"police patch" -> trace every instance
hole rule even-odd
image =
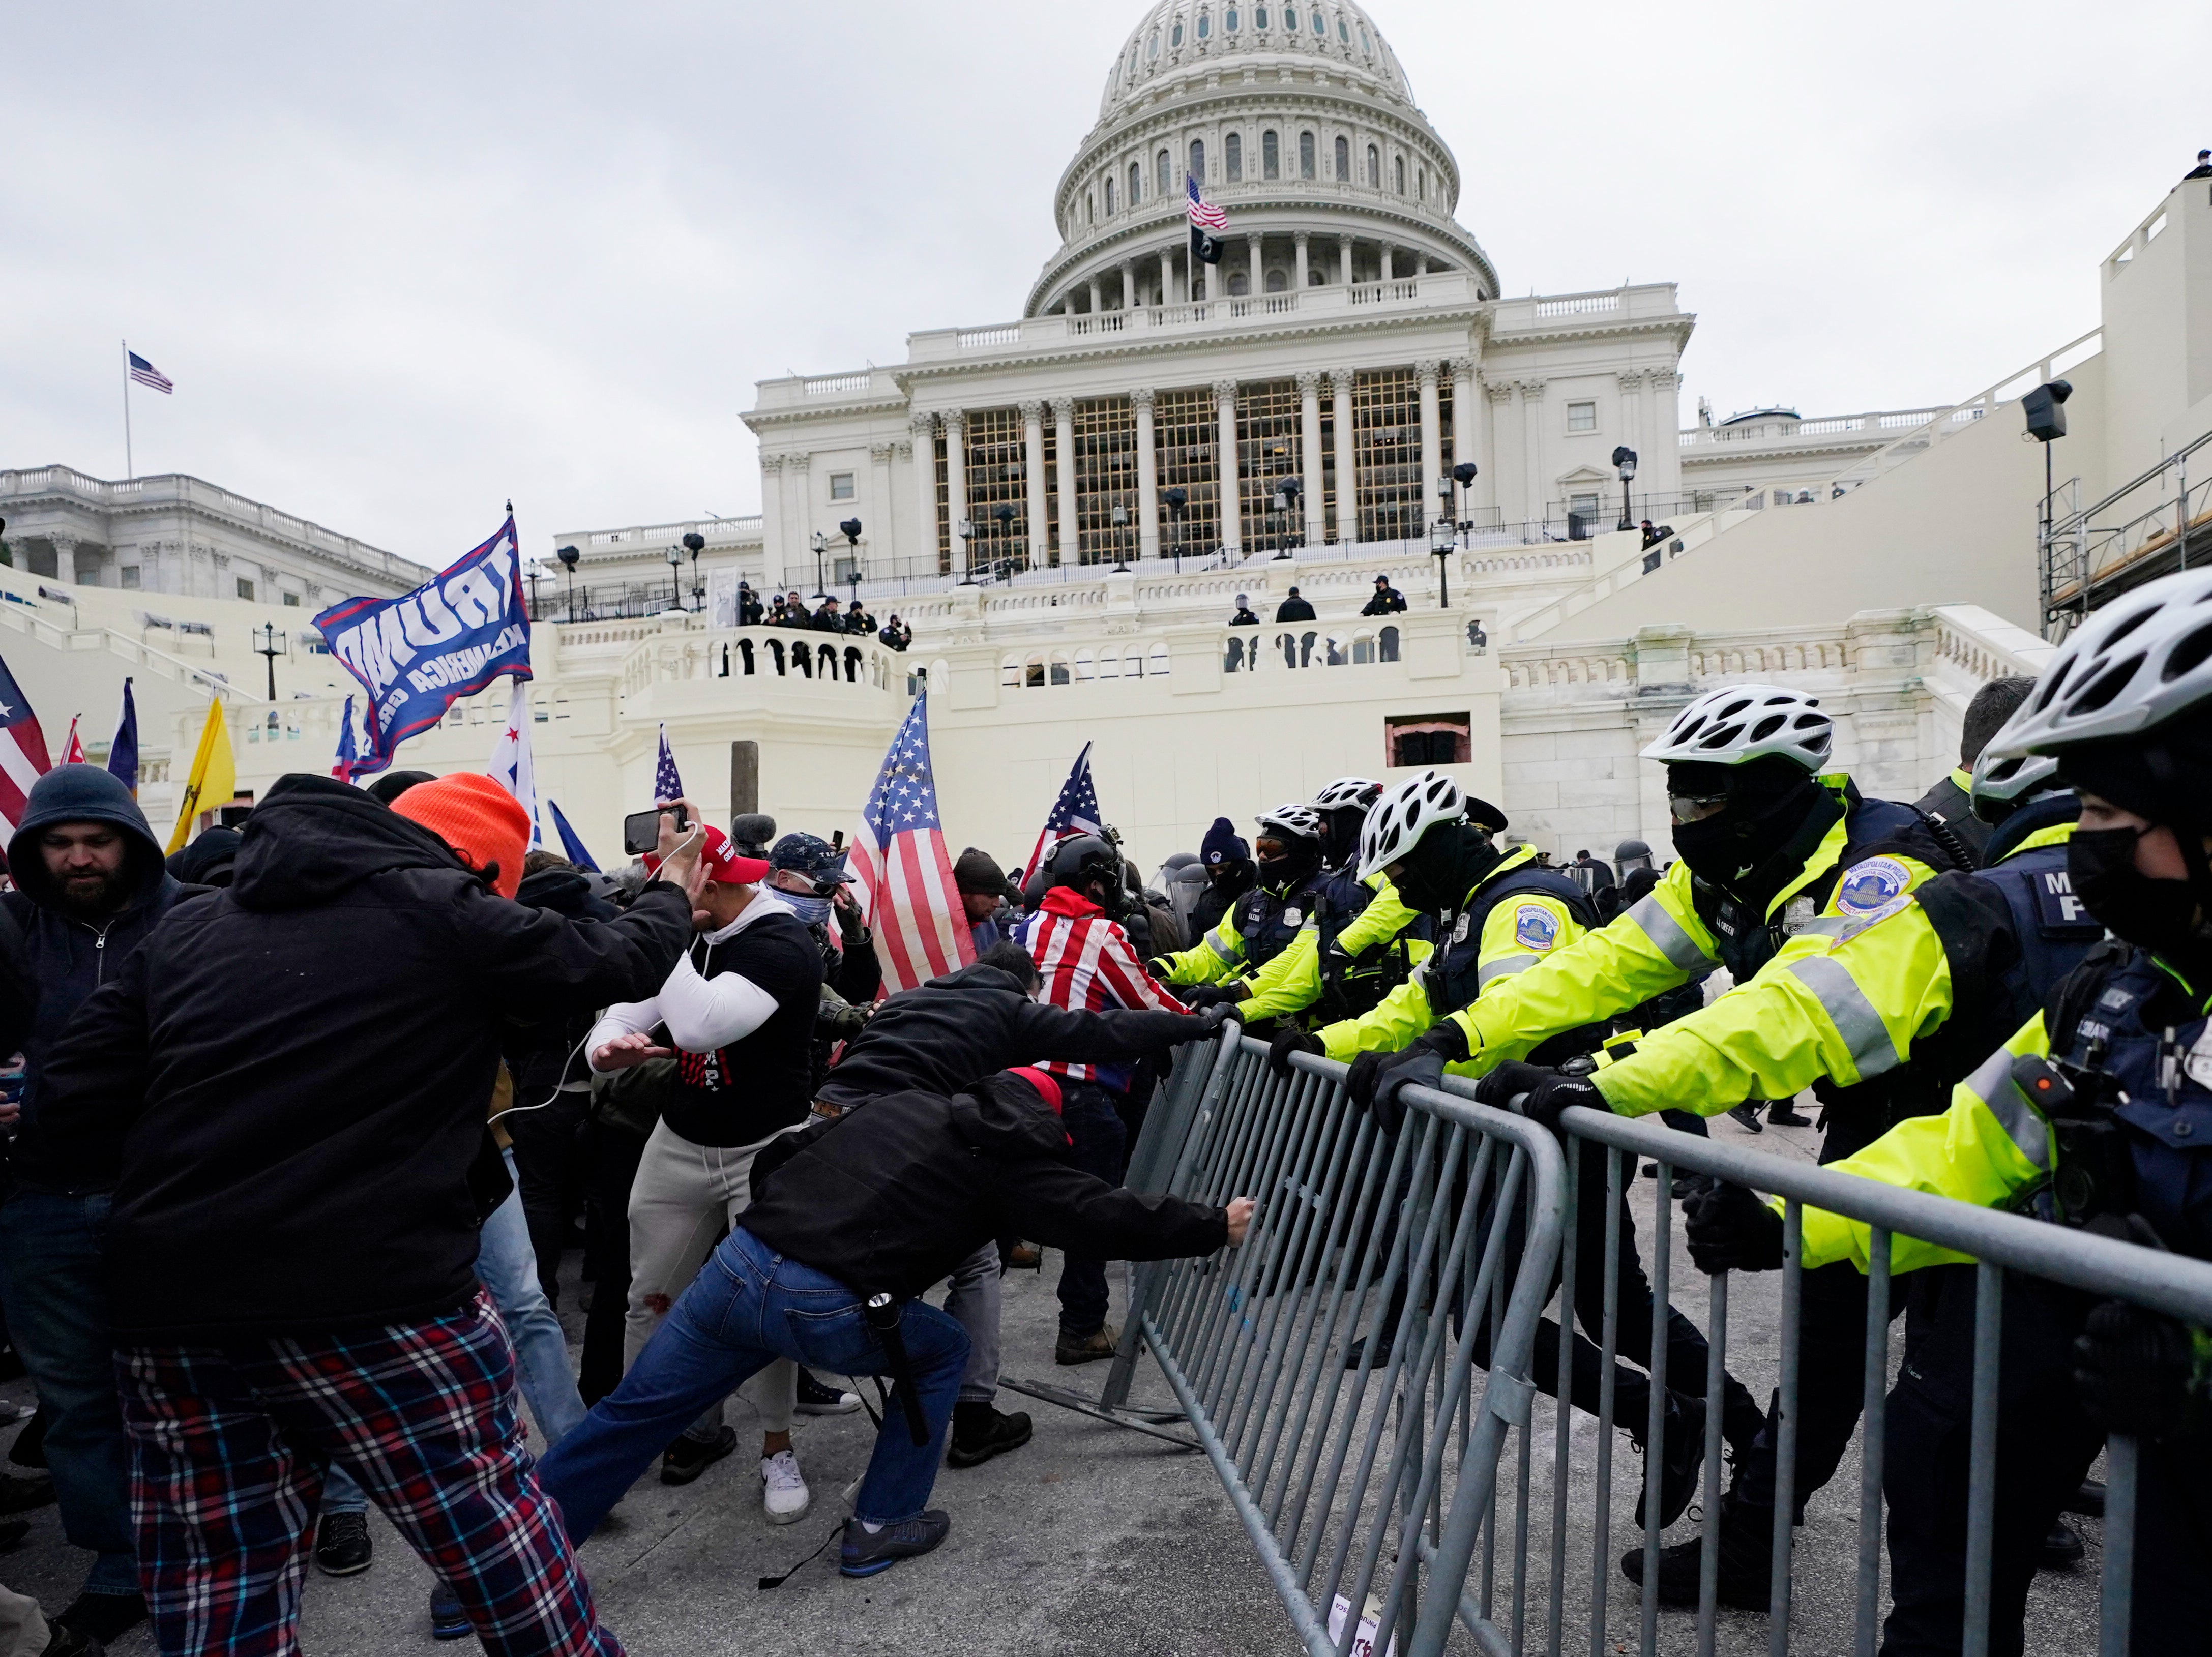
[[[1539,905],[1525,904],[1519,907],[1516,913],[1515,936],[1516,943],[1526,949],[1539,952],[1548,951],[1556,942],[1559,930],[1558,920],[1553,912]]]
[[[1911,883],[1911,873],[1899,859],[1885,856],[1869,859],[1853,866],[1844,875],[1837,891],[1837,905],[1842,913],[1851,916],[1868,916],[1903,895]]]

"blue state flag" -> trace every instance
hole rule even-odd
[[[530,628],[514,519],[511,515],[496,535],[416,589],[395,599],[350,598],[322,611],[314,620],[333,653],[368,691],[365,716],[368,747],[361,770],[382,769],[400,742],[437,723],[452,702],[479,691],[501,674],[530,678]]]
[[[127,677],[124,687],[121,716],[110,750],[106,769],[125,785],[135,800],[137,793],[137,775],[139,765],[137,724],[131,679]]]

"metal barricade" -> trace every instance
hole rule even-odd
[[[1528,1122],[1449,1094],[1408,1088],[1404,1123],[1387,1135],[1344,1097],[1342,1065],[1300,1055],[1287,1078],[1269,1072],[1266,1047],[1230,1029],[1218,1049],[1199,1052],[1146,1123],[1131,1183],[1211,1202],[1249,1194],[1258,1205],[1244,1245],[1203,1259],[1159,1263],[1138,1272],[1123,1350],[1102,1403],[1123,1403],[1139,1337],[1151,1350],[1228,1491],[1310,1654],[1437,1653],[1458,1621],[1486,1653],[1517,1650],[1529,1608],[1520,1597],[1498,1598],[1499,1467],[1510,1465],[1520,1494],[1506,1585],[1525,1579],[1530,1394],[1526,1363],[1559,1248],[1565,1186],[1559,1142]],[[1480,1544],[1480,1583],[1468,1584]]]

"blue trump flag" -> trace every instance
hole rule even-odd
[[[503,673],[529,679],[530,628],[514,519],[511,515],[496,535],[416,589],[395,599],[351,598],[332,606],[313,618],[332,652],[366,689],[367,753],[356,771],[382,770],[399,743],[437,723],[452,702],[480,690]]]

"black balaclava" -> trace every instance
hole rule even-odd
[[[1453,912],[1462,907],[1468,894],[1503,859],[1487,832],[1463,822],[1434,826],[1398,864],[1394,883],[1401,902],[1419,914]]]
[[[1286,835],[1279,836],[1279,842],[1286,847],[1285,854],[1274,859],[1261,858],[1257,860],[1257,880],[1263,888],[1278,896],[1285,895],[1305,880],[1321,865],[1322,850],[1320,840]],[[1262,833],[1271,839],[1278,836],[1263,829]]]
[[[1330,868],[1340,868],[1350,865],[1358,853],[1367,810],[1354,805],[1322,812],[1323,858]]]
[[[2138,831],[2130,828],[2075,832],[2069,842],[2069,872],[2075,894],[2114,935],[2154,952],[2178,971],[2199,994],[2212,987],[2212,864],[2203,842],[2212,824],[2212,722],[2200,722],[2153,744],[2099,744],[2070,750],[2059,758],[2063,781],[2173,830],[2189,873],[2185,880],[2159,879],[2144,875],[2133,866]]]
[[[1697,822],[1674,824],[1674,847],[1693,873],[1745,903],[1756,904],[1781,889],[1811,847],[1800,845],[1808,837],[1816,841],[1842,813],[1842,805],[1803,767],[1784,756],[1769,755],[1735,767],[1692,762],[1668,767],[1669,794],[1705,797],[1725,793],[1728,802],[1719,812]]]

